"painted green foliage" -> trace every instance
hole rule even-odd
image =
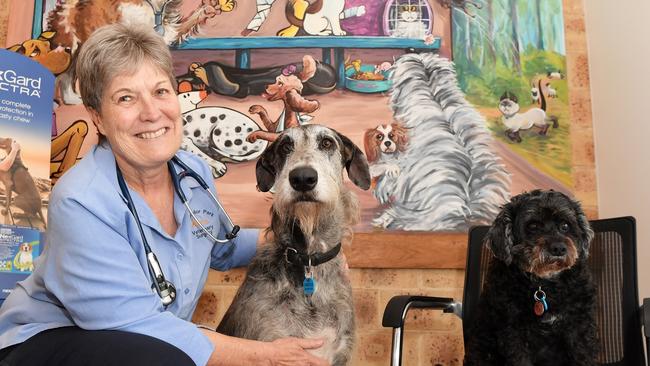
[[[572,188],[571,171],[571,152],[569,134],[570,118],[568,108],[568,98],[562,4],[562,0],[480,0],[481,7],[468,15],[457,9],[452,10],[453,50],[460,85],[472,104],[482,112],[495,136],[541,171],[561,182],[568,188]],[[538,87],[540,79],[547,106],[547,115],[558,117],[559,125],[558,129],[550,129],[546,135],[541,135],[533,129],[521,132],[522,142],[513,141],[507,137],[501,114],[497,108],[501,96],[507,91],[516,95],[522,112],[540,105],[531,96],[531,89]],[[560,71],[562,78],[550,78],[547,73]]]

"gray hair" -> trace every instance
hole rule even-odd
[[[74,80],[79,82],[79,89],[84,105],[100,112],[101,101],[105,91],[112,79],[120,75],[133,73],[145,62],[149,62],[167,75],[175,90],[176,82],[173,72],[172,58],[168,47],[162,37],[156,33],[151,27],[114,23],[99,28],[93,32],[80,49],[74,70]]]

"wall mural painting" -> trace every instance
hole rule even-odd
[[[72,85],[70,68],[78,49],[93,30],[110,22],[135,22],[149,25],[163,36],[172,50],[185,133],[182,148],[202,156],[211,167],[220,197],[235,220],[242,226],[266,227],[272,194],[256,190],[255,161],[283,129],[308,123],[324,124],[346,135],[366,151],[373,178],[372,190],[366,192],[353,188],[359,197],[363,215],[357,231],[410,230],[439,231],[465,231],[470,225],[490,223],[500,207],[512,194],[538,187],[568,192],[572,189],[568,104],[561,0],[473,0],[145,0],[80,2],[73,0],[48,0],[36,3],[32,38],[10,48],[42,63],[57,76],[51,174],[54,182],[97,141],[96,132]]]

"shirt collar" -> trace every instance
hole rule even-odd
[[[105,175],[112,187],[116,190],[126,207],[126,199],[120,190],[117,178],[116,162],[114,154],[109,143],[105,142],[98,145],[95,151],[95,158],[97,162],[97,166],[101,167],[100,171]],[[138,193],[129,188],[129,192],[136,208],[139,217],[142,224],[146,225],[163,233],[164,231],[148,206]],[[190,177],[180,180],[180,185],[189,203],[192,199],[194,188],[202,189],[199,183]],[[178,198],[178,194],[174,192],[174,212],[176,218],[182,220],[184,215],[180,211],[185,211],[185,208]],[[181,169],[178,165],[174,164],[174,168],[177,174]],[[178,208],[176,203],[181,206]]]

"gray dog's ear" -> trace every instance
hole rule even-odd
[[[491,250],[496,258],[502,261],[508,265],[512,262],[512,256],[511,251],[514,244],[514,239],[512,230],[515,210],[515,202],[511,202],[503,206],[502,210],[495,219],[485,238],[484,242]]]
[[[578,234],[580,239],[580,244],[583,250],[584,256],[587,257],[588,255],[591,242],[594,236],[594,233],[586,216],[579,203],[579,202],[571,200],[576,215],[577,221],[579,228]]]
[[[357,186],[364,190],[369,189],[371,180],[370,176],[368,163],[366,158],[362,151],[347,137],[337,132],[337,134],[343,143],[342,155],[344,164],[350,180]]]
[[[276,170],[274,162],[276,157],[276,142],[270,144],[258,160],[256,164],[256,176],[258,189],[262,192],[268,192],[274,184],[276,176]]]

